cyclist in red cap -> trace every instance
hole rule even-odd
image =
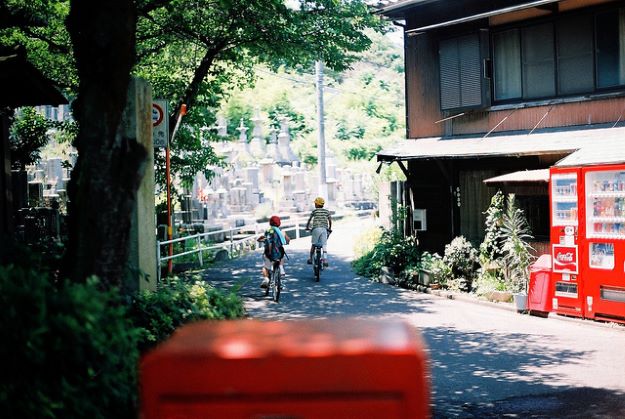
[[[280,265],[281,275],[285,274],[283,263],[283,259],[285,255],[284,246],[290,242],[290,239],[288,235],[280,230],[281,220],[277,215],[273,215],[269,220],[270,227],[266,231],[258,240],[260,242],[264,242],[264,247],[263,258],[264,262],[262,272],[264,278],[260,286],[262,288],[267,288],[269,284],[269,275],[272,268],[272,263],[277,260],[280,260]]]

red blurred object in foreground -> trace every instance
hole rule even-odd
[[[429,418],[430,391],[424,344],[415,329],[403,322],[388,320],[331,319],[273,322],[246,320],[195,323],[181,328],[172,338],[144,357],[141,364],[142,417],[146,419],[161,418],[365,418]]]

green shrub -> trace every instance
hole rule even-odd
[[[464,291],[470,291],[472,288],[472,283],[477,273],[477,269],[479,261],[477,251],[466,238],[460,236],[453,239],[452,242],[445,246],[445,251],[443,261],[451,270],[451,274],[454,279],[461,280],[460,289]]]
[[[420,258],[416,238],[412,237],[403,237],[400,233],[384,231],[371,250],[365,253],[359,258],[354,261],[353,265],[356,272],[361,275],[373,278],[378,276],[382,267],[387,265],[393,274],[398,275],[406,268],[412,266],[417,266]]]
[[[114,418],[136,417],[137,386],[136,371],[139,355],[137,348],[138,332],[127,319],[127,311],[121,303],[117,291],[100,291],[97,279],[91,278],[84,284],[60,283],[54,286],[46,274],[31,269],[11,265],[0,268],[0,329],[3,335],[0,346],[0,359],[3,364],[0,388],[0,416],[6,418],[46,417],[51,418]]]
[[[444,285],[446,284],[448,280],[452,278],[452,272],[450,266],[444,262],[442,257],[436,253],[423,252],[421,256],[421,269],[429,273],[432,282]]]
[[[149,349],[168,338],[176,328],[186,323],[200,320],[241,318],[244,314],[244,309],[242,299],[236,295],[236,290],[226,293],[196,279],[191,284],[173,276],[160,286],[156,292],[143,292],[138,295],[132,305],[131,315],[133,323],[141,331],[139,348],[142,352]]]
[[[474,291],[476,295],[483,296],[493,292],[494,291],[505,291],[505,287],[506,288],[499,271],[488,270],[484,270],[478,276],[474,282]]]
[[[506,212],[503,219],[502,232],[504,241],[503,248],[503,262],[506,287],[510,292],[527,292],[527,287],[529,279],[529,269],[533,259],[531,251],[534,250],[528,242],[533,238],[526,218],[522,210],[517,207],[514,194],[509,194],[508,196]]]
[[[505,199],[502,192],[498,191],[491,199],[489,207],[485,213],[486,217],[485,224],[485,237],[479,248],[480,257],[480,261],[486,264],[503,256],[503,237],[502,228],[505,211]]]

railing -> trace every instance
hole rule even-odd
[[[200,265],[203,266],[203,256],[204,252],[222,249],[226,250],[230,258],[239,248],[244,249],[245,242],[256,241],[260,233],[264,231],[268,226],[267,222],[260,224],[247,225],[214,231],[200,233],[165,241],[157,241],[156,246],[157,268],[157,279],[160,283],[161,275],[161,266],[163,262],[189,255],[197,254],[197,259]],[[300,230],[304,229],[309,216],[285,220],[282,224],[281,230],[287,232],[295,230],[295,239],[300,238]],[[167,256],[161,256],[161,246],[188,241],[195,241],[195,248]],[[359,210],[343,214],[361,216],[369,214],[375,210]],[[223,235],[226,239],[222,242],[210,244],[209,236],[216,236]],[[254,233],[250,233],[253,229]]]

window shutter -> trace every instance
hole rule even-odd
[[[460,93],[461,89],[460,84],[460,76],[458,43],[457,39],[441,41],[439,54],[440,66],[440,81],[441,109],[445,110],[457,108],[461,108],[461,102]]]
[[[482,63],[488,56],[483,52],[488,50],[488,46],[483,43],[480,39],[488,39],[488,37],[481,37],[478,33],[450,39],[442,40],[439,44],[440,97],[441,110],[477,109],[486,107],[490,105],[488,79],[485,80]]]

